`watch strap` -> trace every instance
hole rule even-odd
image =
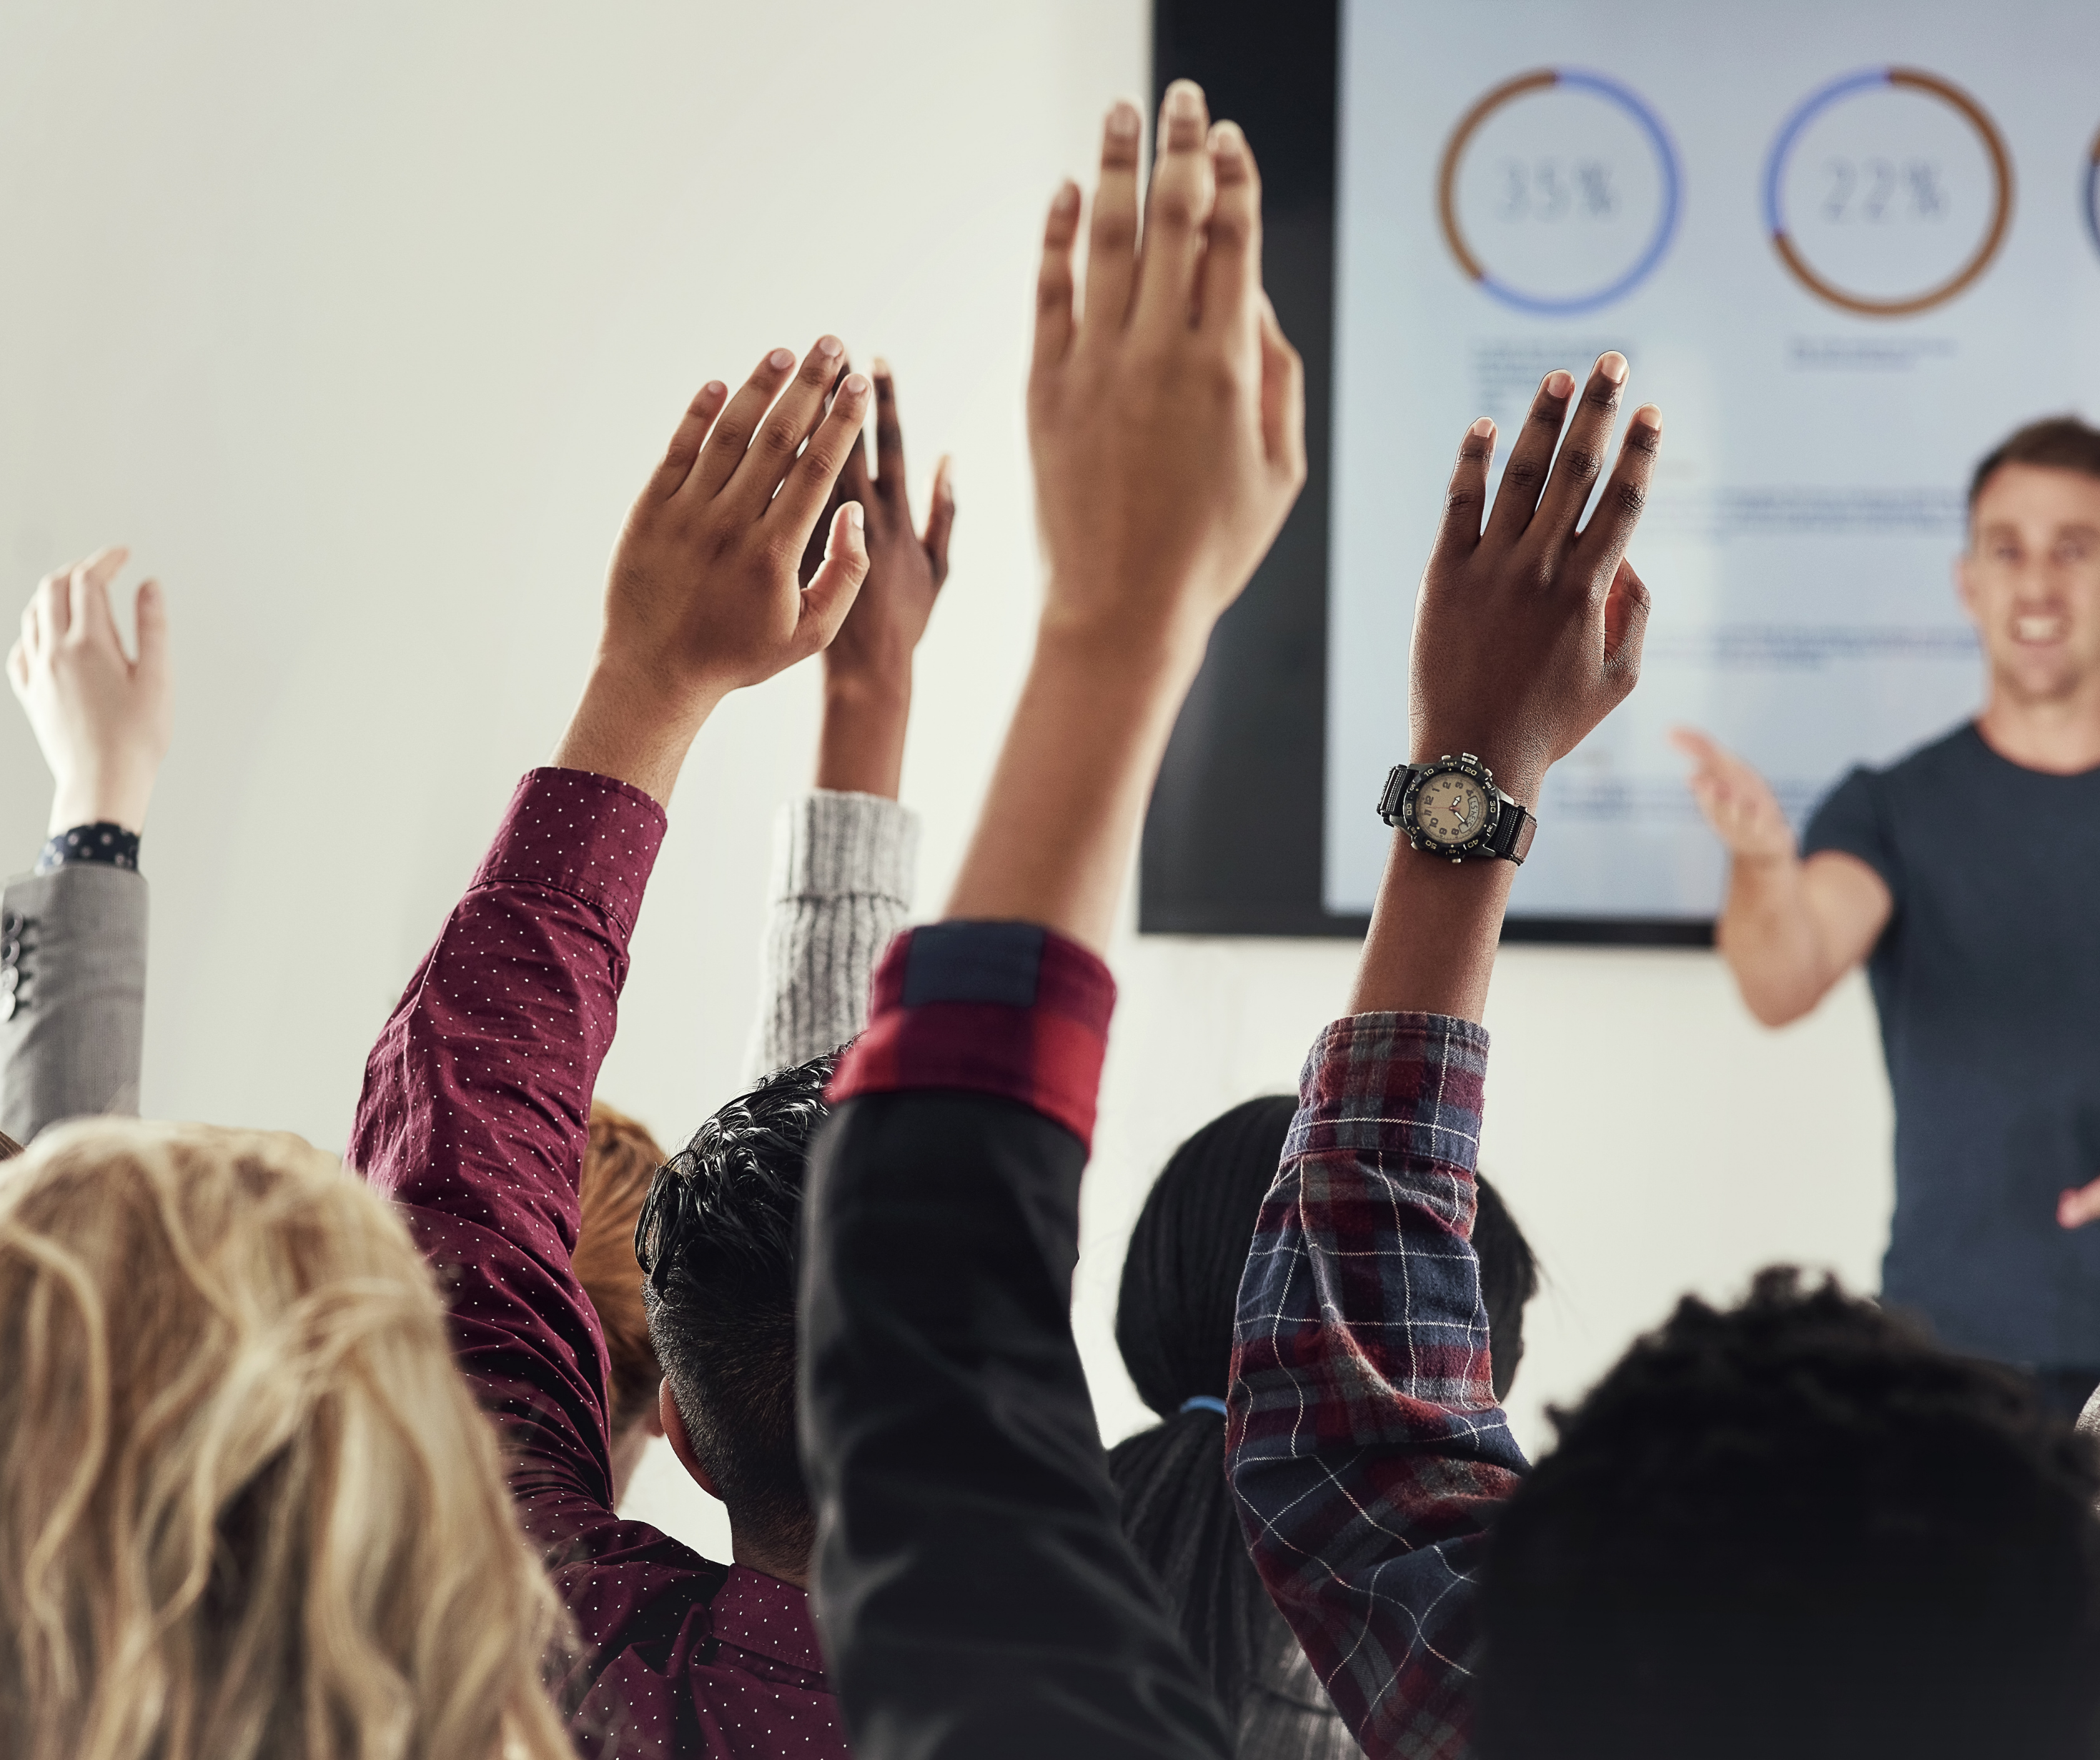
[[[1493,832],[1489,836],[1487,845],[1495,856],[1520,866],[1529,853],[1538,823],[1534,816],[1511,797],[1498,791],[1502,806]]]

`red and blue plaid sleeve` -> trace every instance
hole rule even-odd
[[[1478,1577],[1485,1526],[1526,1466],[1492,1393],[1488,1328],[1471,1236],[1487,1036],[1477,1025],[1438,1015],[1374,1013],[1330,1024],[1310,1052],[1282,1169],[1262,1211],[1239,1299],[1228,1434],[1228,1472],[1262,1578],[1358,1740],[1370,1757],[1459,1756],[1467,1751]]]
[[[1086,949],[1035,924],[956,920],[905,931],[892,941],[871,980],[869,1025],[840,1062],[827,1094],[832,1105],[862,1094],[924,1089],[949,1089],[987,1093],[1017,1102],[1055,1120],[1089,1146],[1115,987],[1105,964]]]

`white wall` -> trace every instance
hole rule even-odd
[[[582,676],[605,557],[627,501],[694,388],[830,328],[895,363],[918,482],[954,451],[961,505],[951,583],[924,650],[904,792],[926,815],[921,896],[938,903],[1023,662],[1036,583],[1019,406],[1035,238],[1057,178],[1085,169],[1105,103],[1146,88],[1145,9],[1133,0],[573,6],[508,0],[285,7],[254,1],[15,0],[0,17],[0,559],[17,598],[50,566],[117,539],[168,583],[180,668],[178,734],[144,846],[155,906],[145,1101],[150,1112],[281,1126],[340,1145],[370,1038],[470,872],[515,775],[549,750]],[[1869,1287],[1888,1202],[1887,1103],[1864,990],[1855,984],[1792,1033],[1760,1033],[1708,956],[1512,951],[1497,980],[1487,1159],[1542,1252],[1550,1278],[1515,1406],[1526,1438],[1686,1285],[1725,1292],[1775,1256],[1829,1261]],[[680,790],[602,1091],[674,1142],[733,1089],[752,1005],[770,813],[809,774],[815,680],[808,668],[728,705],[704,735]],[[1142,1421],[1110,1335],[1121,1239],[1164,1154],[1220,1107],[1290,1083],[1306,1043],[1343,993],[1348,947],[1125,938],[1115,959],[1123,991],[1087,1212],[1079,1322],[1110,1437]],[[41,836],[48,785],[24,724],[0,711],[0,860],[24,865]],[[705,1544],[721,1544],[715,1508],[657,1461],[636,1500]]]

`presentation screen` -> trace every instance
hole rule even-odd
[[[1407,754],[1406,664],[1414,592],[1458,439],[1479,414],[1497,420],[1499,466],[1541,376],[1616,347],[1632,363],[1631,398],[1665,409],[1664,455],[1630,556],[1654,598],[1640,687],[1546,782],[1534,851],[1515,883],[1512,920],[1580,939],[1696,939],[1718,907],[1723,856],[1692,803],[1667,730],[1688,724],[1748,756],[1771,781],[1797,825],[1851,765],[1886,763],[1958,722],[1980,702],[1981,659],[1952,583],[1974,462],[2014,427],[2047,413],[2093,412],[2100,394],[2100,29],[2089,0],[1917,0],[1692,7],[1669,0],[1342,1],[1332,20],[1331,266],[1324,476],[1312,488],[1326,529],[1321,578],[1265,583],[1321,631],[1318,920],[1353,928],[1370,906],[1391,835],[1373,812],[1387,770]],[[1314,916],[1252,902],[1222,926],[1306,928]],[[1225,643],[1213,661],[1230,671],[1262,663]],[[1148,913],[1168,926],[1172,902],[1148,888]]]

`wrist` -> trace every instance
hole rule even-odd
[[[102,774],[93,777],[60,780],[55,790],[46,832],[51,836],[86,825],[112,824],[135,834],[142,833],[153,781],[152,775],[143,777]]]
[[[1441,758],[1469,753],[1485,765],[1498,790],[1534,812],[1539,803],[1544,777],[1550,765],[1523,750],[1519,743],[1492,731],[1467,735],[1455,731],[1445,735],[1433,731],[1416,736],[1411,741],[1410,763],[1415,765],[1432,763]]]
[[[1182,628],[1171,623],[1075,618],[1047,608],[1039,624],[1033,664],[1036,668],[1071,669],[1096,680],[1102,689],[1130,691],[1185,690],[1201,667],[1211,626],[1207,621],[1198,631]]]
[[[814,786],[822,790],[865,794],[895,800],[900,791],[902,756],[910,709],[911,686],[908,662],[900,679],[896,674],[826,668]]]
[[[691,741],[726,690],[704,687],[675,687],[647,670],[602,652],[598,658],[578,704],[550,761],[556,766],[594,773],[630,783],[666,806]]]

